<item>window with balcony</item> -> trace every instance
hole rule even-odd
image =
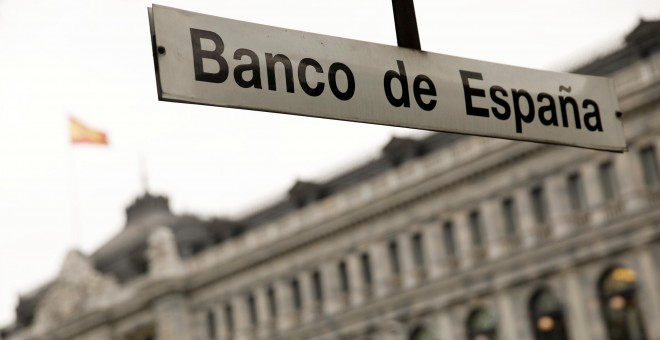
[[[216,326],[215,313],[211,310],[206,313],[206,324],[208,339],[213,340],[217,339],[217,331]]]
[[[413,257],[414,263],[417,268],[423,268],[425,263],[424,255],[423,242],[422,234],[418,232],[412,236],[412,245]]]
[[[603,162],[599,167],[599,177],[603,195],[606,201],[611,201],[615,199],[619,196],[619,189],[615,171],[614,167],[611,161]]]
[[[389,242],[388,246],[388,250],[390,266],[391,270],[394,275],[399,275],[401,270],[399,256],[398,245],[396,241],[397,240],[393,240]]]
[[[532,188],[530,192],[531,203],[536,224],[542,225],[547,223],[549,219],[548,216],[548,208],[546,199],[544,189],[543,187],[539,185]]]
[[[609,335],[609,339],[614,340],[644,340],[649,339],[645,333],[645,328],[643,315],[637,301],[637,292],[638,286],[637,273],[628,267],[617,266],[604,273],[598,283],[598,289],[601,305],[601,312]]]
[[[568,176],[567,182],[569,198],[570,204],[573,211],[586,211],[587,207],[586,195],[583,180],[579,173],[574,173]]]
[[[450,221],[446,221],[443,226],[443,240],[447,257],[452,257],[456,256],[456,248],[454,232],[454,224]]]
[[[343,261],[341,261],[338,266],[339,272],[340,287],[340,291],[345,294],[349,293],[350,289],[350,286],[348,272],[346,263]]]
[[[302,309],[302,299],[300,285],[298,279],[292,279],[290,283],[290,286],[292,297],[293,306],[294,310],[298,311]]]
[[[234,322],[233,309],[231,305],[232,304],[227,303],[225,306],[225,320],[227,332],[230,334],[233,334],[235,329],[234,326]]]
[[[368,287],[372,284],[372,271],[370,257],[368,253],[363,253],[360,258],[361,259],[362,269],[362,276],[364,284]]]
[[[483,308],[473,310],[469,315],[466,324],[466,328],[467,338],[470,340],[495,340],[498,338],[497,333],[497,320],[493,312],[489,309]]]
[[[536,340],[563,340],[568,339],[568,333],[566,329],[566,325],[562,306],[558,298],[549,289],[540,289],[533,294],[529,304],[529,314],[531,326],[534,336]]]
[[[436,339],[435,335],[429,330],[426,327],[422,326],[418,326],[413,329],[410,333],[408,337],[409,340],[432,340]]]
[[[504,230],[507,238],[512,239],[516,237],[517,235],[519,225],[518,216],[516,211],[516,207],[515,202],[512,198],[507,198],[502,201],[501,206],[502,210],[504,226]]]
[[[247,296],[247,300],[248,310],[250,322],[252,326],[256,326],[258,323],[258,318],[256,302],[254,295],[250,294]]]
[[[477,248],[481,248],[483,245],[482,225],[483,223],[479,211],[475,210],[469,214],[469,224],[471,233],[472,245]]]
[[[323,288],[322,284],[321,273],[317,270],[312,273],[312,279],[313,291],[315,302],[320,305],[323,301]]]
[[[271,285],[267,289],[267,296],[269,311],[271,318],[275,319],[277,316],[277,308],[276,297],[274,289]]]
[[[656,150],[655,146],[648,146],[640,149],[640,156],[645,180],[645,184],[650,187],[656,187],[660,186],[660,170],[658,166],[658,162]]]

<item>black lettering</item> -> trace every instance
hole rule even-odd
[[[517,133],[522,133],[522,122],[529,123],[533,121],[535,114],[534,107],[531,95],[527,91],[523,90],[517,90],[513,89],[512,92],[516,130]],[[528,111],[526,115],[521,111],[520,102],[521,97],[522,98],[526,99]]]
[[[222,83],[228,78],[229,70],[227,62],[222,56],[224,49],[224,45],[223,41],[219,35],[213,32],[209,31],[190,28],[191,39],[192,43],[193,61],[195,76],[195,80],[214,83]],[[215,60],[219,66],[219,70],[215,73],[205,72],[203,66],[203,59],[208,59]],[[209,50],[203,50],[201,47],[201,39],[211,40],[215,45],[215,49],[211,51]]]
[[[354,95],[355,89],[355,81],[354,76],[352,72],[348,66],[342,63],[337,62],[332,64],[329,69],[329,85],[333,94],[339,99],[345,101],[350,99]],[[341,92],[337,85],[336,76],[339,71],[342,71],[345,75],[347,79],[347,89],[343,92]]]
[[[397,63],[399,71],[398,74],[395,70],[390,70],[385,73],[384,80],[384,88],[386,96],[390,104],[395,107],[410,107],[409,91],[408,88],[407,77],[403,61],[397,59]],[[401,98],[395,98],[392,92],[392,80],[397,79],[401,85],[402,91]]]
[[[554,98],[548,93],[541,92],[537,97],[538,104],[543,104],[544,99],[548,101],[547,105],[540,106],[539,109],[538,116],[541,123],[546,126],[555,125],[553,126],[558,126],[558,120]],[[550,113],[549,117],[546,116],[546,113]]]
[[[234,60],[241,60],[244,55],[250,58],[250,63],[246,64],[237,65],[234,69],[234,77],[235,81],[240,87],[244,88],[248,88],[253,87],[258,89],[262,89],[261,83],[260,70],[260,66],[259,59],[256,53],[248,49],[242,48],[236,50],[233,56]],[[247,71],[252,72],[252,76],[248,81],[244,78],[243,74]]]
[[[413,91],[415,99],[417,103],[423,110],[430,111],[434,109],[437,103],[437,100],[432,99],[427,103],[423,102],[422,95],[436,96],[436,90],[434,85],[430,78],[425,75],[418,75],[414,80],[413,87]],[[427,83],[427,88],[423,88],[420,86],[424,83]]]
[[[275,66],[278,62],[282,64],[284,68],[287,92],[294,93],[294,86],[292,66],[290,59],[286,55],[278,54],[274,56],[270,53],[266,53],[267,76],[268,80],[268,89],[272,91],[276,91],[276,87]]]
[[[506,90],[500,86],[494,86],[490,88],[490,98],[504,110],[501,112],[495,107],[490,108],[495,117],[501,120],[505,120],[509,119],[511,114],[511,110],[509,104],[503,97],[508,97]],[[498,96],[498,93],[502,95],[502,97]]]
[[[477,88],[471,88],[469,85],[468,79],[472,79],[483,80],[482,74],[475,72],[459,70],[461,76],[464,92],[465,101],[466,105],[466,111],[468,115],[478,116],[483,117],[489,117],[489,113],[488,109],[477,107],[473,107],[472,96],[485,97],[485,90]]]
[[[586,99],[583,103],[583,108],[587,109],[590,105],[594,111],[585,113],[584,118],[584,123],[586,128],[590,131],[598,131],[602,132],[603,130],[601,121],[599,108],[596,102],[590,99]],[[593,117],[595,121],[593,124],[590,122]]]
[[[568,127],[567,109],[569,105],[572,107],[576,129],[581,129],[581,122],[578,109],[576,100],[572,97],[568,97],[560,96],[559,99],[561,113],[564,120],[563,125],[564,127]]]
[[[316,60],[309,58],[305,58],[300,61],[298,68],[298,76],[300,85],[304,92],[313,97],[319,96],[323,92],[325,84],[322,82],[317,83],[316,87],[312,87],[308,84],[306,76],[306,70],[308,66],[312,66],[317,73],[323,73],[323,70],[321,66]]]

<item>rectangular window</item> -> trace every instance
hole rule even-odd
[[[413,256],[414,262],[416,267],[420,268],[424,266],[424,252],[422,238],[422,234],[418,232],[419,233],[415,233],[412,237],[412,246]]]
[[[506,236],[511,237],[517,235],[518,223],[518,217],[516,211],[515,201],[511,198],[507,198],[502,201],[502,209],[504,225]]]
[[[389,242],[388,249],[391,269],[393,274],[395,275],[399,275],[401,270],[400,266],[398,246],[396,240],[393,240]]]
[[[217,335],[216,322],[215,317],[215,313],[212,311],[208,311],[206,315],[207,331],[209,339],[214,340],[216,339]]]
[[[454,224],[450,221],[446,221],[443,226],[443,238],[445,249],[447,255],[452,257],[456,255],[456,249],[454,235]]]
[[[474,209],[469,215],[469,223],[471,231],[472,241],[472,245],[476,247],[480,247],[483,245],[482,228],[482,224],[481,217],[478,211]]]
[[[532,204],[533,213],[537,224],[544,224],[548,222],[547,203],[543,187],[539,185],[533,188],[530,193]]]
[[[658,166],[658,161],[655,146],[648,146],[640,150],[640,155],[644,174],[645,184],[652,187],[656,187],[660,185],[660,170]]]
[[[274,289],[271,285],[267,289],[267,295],[269,310],[271,318],[276,318],[277,314],[277,308],[276,297]]]
[[[321,277],[321,273],[318,271],[314,271],[312,274],[312,282],[314,291],[314,295],[315,301],[319,304],[323,302],[323,289]]]
[[[258,319],[256,303],[254,296],[250,293],[247,298],[248,309],[251,325],[256,326],[258,323]]]
[[[366,286],[370,286],[372,283],[372,279],[371,266],[369,254],[365,253],[364,252],[361,256],[362,271],[363,281]]]
[[[604,197],[606,201],[612,200],[618,197],[619,193],[619,189],[615,171],[613,165],[611,161],[606,162],[601,164],[599,168],[599,175]]]
[[[569,175],[567,183],[568,187],[569,198],[573,211],[582,211],[586,210],[587,205],[585,191],[583,181],[581,175],[578,173],[574,173]]]
[[[302,299],[299,281],[297,279],[293,279],[290,283],[290,286],[292,295],[293,305],[294,309],[298,311],[302,308]]]
[[[349,280],[347,267],[345,262],[341,261],[338,266],[339,272],[340,285],[340,289],[342,293],[348,293],[350,290]]]
[[[225,307],[225,318],[227,330],[229,334],[233,334],[234,332],[234,321],[233,310],[232,305],[228,303]]]

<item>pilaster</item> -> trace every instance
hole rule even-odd
[[[158,339],[163,340],[174,340],[187,339],[190,332],[189,329],[189,314],[187,309],[186,300],[182,294],[174,293],[176,294],[170,294],[161,298],[156,301],[154,306],[156,318],[156,331]]]
[[[502,329],[498,333],[502,339],[513,340],[519,339],[517,331],[517,326],[520,319],[516,317],[511,297],[509,291],[503,290],[497,293],[496,302],[499,316],[499,327]]]

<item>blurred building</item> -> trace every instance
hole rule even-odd
[[[172,214],[164,197],[144,195],[127,209],[127,226],[115,237],[90,256],[73,251],[67,257],[56,279],[20,299],[14,323],[2,330],[2,339],[164,339],[220,340],[275,339],[521,340],[526,339],[625,340],[660,339],[660,22],[643,22],[625,38],[625,46],[573,72],[613,77],[618,90],[629,150],[621,154],[558,146],[437,133],[420,140],[393,138],[382,150],[381,156],[324,182],[297,182],[282,200],[237,220],[203,219]]]

